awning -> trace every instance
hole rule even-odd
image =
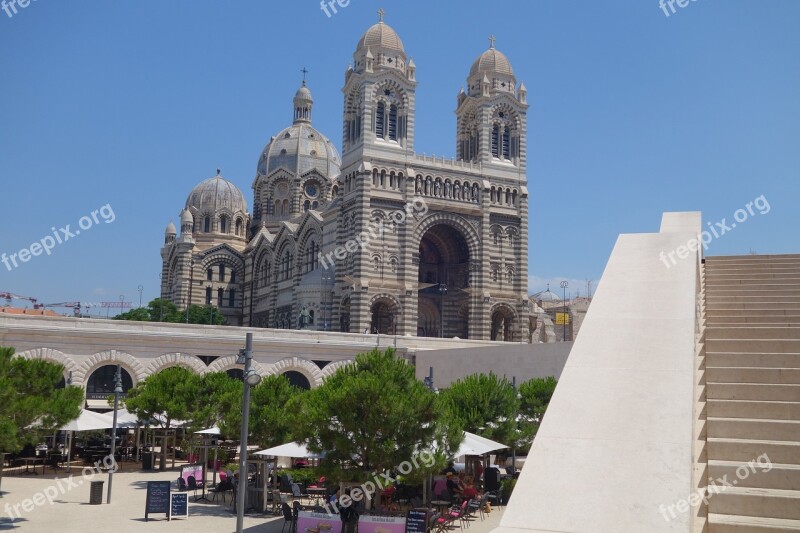
[[[255,455],[283,457],[298,458],[319,458],[321,455],[310,452],[304,444],[295,442],[291,442],[282,445],[256,452]]]
[[[113,421],[110,416],[87,410],[83,410],[78,418],[77,418],[58,429],[68,431],[87,431],[94,430],[109,429],[113,427]]]
[[[465,432],[465,437],[458,450],[454,455],[456,457],[467,455],[480,456],[502,449],[509,447],[500,443],[469,432]]]

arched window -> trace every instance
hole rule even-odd
[[[503,159],[508,160],[510,159],[510,133],[509,128],[505,128],[503,132],[503,136],[502,149]]]
[[[303,206],[304,212],[307,212],[310,208],[311,203],[310,202],[309,200],[305,200]]]
[[[236,223],[236,227],[235,231],[237,236],[242,236],[242,221],[241,219],[237,219]]]
[[[228,231],[228,220],[226,216],[222,216],[220,219],[220,232],[223,233],[227,233]]]
[[[207,287],[206,290],[206,302],[205,300],[206,305],[211,305],[212,295],[212,289],[211,287]]]
[[[391,105],[390,108],[388,122],[388,136],[389,140],[396,141],[397,139],[397,108],[395,105]]]
[[[281,210],[281,215],[288,215],[289,213],[289,204],[288,199],[284,199],[282,203]]]
[[[233,289],[229,291],[228,303],[228,307],[235,307],[235,289]]]
[[[207,280],[210,281],[213,279],[213,270],[210,268],[208,268],[207,271]]]
[[[276,200],[274,206],[273,216],[274,215],[279,215],[280,213],[280,207],[281,203],[280,200]]]
[[[219,267],[219,281],[224,282],[225,280],[225,265],[223,264],[222,263]]]
[[[385,137],[384,123],[385,119],[385,106],[384,102],[379,102],[376,109],[375,128],[376,138],[384,139]]]
[[[499,136],[499,125],[494,125],[492,130],[491,143],[491,152],[493,157],[499,158],[499,145],[500,141]]]
[[[219,288],[217,292],[217,307],[222,307],[223,303],[224,294],[224,290],[223,288]]]
[[[230,281],[231,283],[235,283],[236,281],[236,271],[234,270],[231,271]]]
[[[208,234],[211,230],[211,221],[210,217],[206,216],[204,219],[204,232]]]

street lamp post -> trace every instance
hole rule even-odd
[[[562,317],[563,323],[563,341],[567,342],[567,310],[566,293],[566,289],[568,286],[568,281],[563,281],[559,284],[563,290],[563,302],[564,308]]]
[[[113,478],[113,474],[117,467],[115,456],[116,444],[117,420],[119,401],[119,395],[123,392],[122,388],[121,373],[121,366],[117,364],[115,376],[114,401],[113,420],[111,447],[110,458],[111,456],[111,465],[109,469],[107,504],[111,503],[112,486]]]
[[[247,490],[247,444],[249,429],[250,388],[259,384],[262,377],[252,369],[252,354],[253,338],[252,333],[246,333],[246,346],[244,350],[240,350],[237,364],[244,364],[244,387],[242,411],[242,423],[240,439],[239,479],[237,489],[237,518],[236,533],[242,533]]]
[[[444,297],[447,293],[447,284],[440,283],[438,287],[441,296],[440,309],[440,338],[444,338],[444,329],[443,331],[444,325]]]
[[[144,288],[142,285],[138,285],[137,289],[139,293],[139,308],[143,307],[142,306],[142,298],[143,288]]]

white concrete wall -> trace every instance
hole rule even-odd
[[[416,352],[416,375],[420,380],[428,376],[430,367],[434,368],[434,383],[437,388],[447,387],[452,382],[472,374],[493,372],[499,376],[505,376],[510,380],[515,376],[517,384],[535,377],[544,377],[551,376],[560,377],[573,343],[520,344],[502,343],[493,346],[452,350],[432,350]]]
[[[699,213],[665,214],[665,233],[621,235],[614,248],[592,304],[565,367],[555,393],[497,533],[525,532],[649,533],[690,531],[690,513],[685,513],[668,522],[661,510],[689,497],[692,486],[693,370],[697,259],[695,254],[667,268],[658,255],[684,245],[700,231]]]

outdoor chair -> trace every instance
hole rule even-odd
[[[194,496],[196,502],[197,500],[197,492],[201,487],[197,482],[195,477],[190,475],[187,479],[187,490],[193,490],[194,492]]]
[[[303,494],[303,492],[301,489],[300,485],[296,483],[292,483],[291,486],[291,492],[294,499],[299,499],[301,500],[301,502],[304,497],[308,497],[308,494]]]
[[[185,492],[189,489],[183,477],[178,477],[177,479],[178,491]]]
[[[221,494],[222,496],[222,501],[225,502],[225,496],[228,491],[232,493],[233,489],[233,485],[231,481],[227,478],[218,483],[219,484],[210,491],[213,492],[212,502],[216,502],[217,496]]]
[[[485,520],[485,515],[484,511],[488,500],[488,493],[484,493],[479,500],[471,500],[469,507],[471,512],[470,514],[474,516],[474,512],[478,511],[481,521]]]
[[[282,533],[286,527],[287,523],[290,526],[289,533],[293,533],[295,528],[295,523],[293,515],[292,510],[286,502],[281,503],[281,507],[284,519],[284,523],[281,532]]]

